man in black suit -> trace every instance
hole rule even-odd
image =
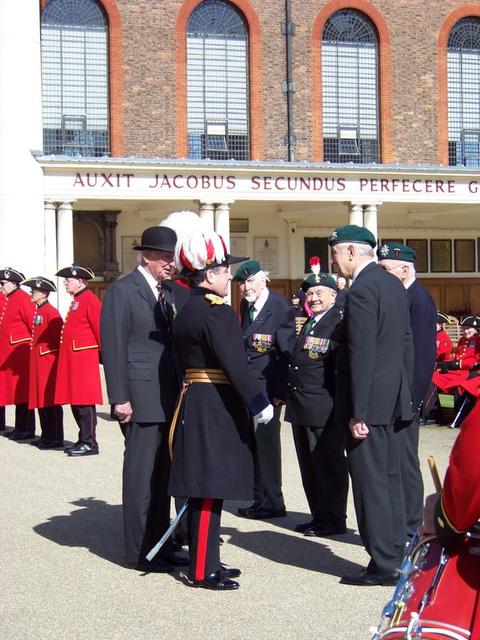
[[[410,319],[414,349],[413,398],[414,417],[406,429],[401,455],[401,471],[405,498],[407,525],[407,536],[412,537],[422,523],[423,511],[423,497],[424,489],[418,454],[420,417],[423,403],[430,385],[435,365],[436,353],[436,307],[431,295],[416,278],[415,265],[416,252],[410,247],[401,243],[393,243],[382,244],[378,251],[379,265],[399,279],[406,289],[410,303]]]
[[[255,439],[256,443],[254,501],[249,507],[237,509],[239,516],[255,519],[263,519],[287,516],[282,489],[281,461],[280,422],[281,406],[285,403],[287,392],[287,358],[288,342],[294,333],[294,320],[290,305],[287,300],[267,288],[267,275],[257,260],[247,260],[237,270],[233,279],[238,283],[243,298],[240,309],[241,323],[250,369],[254,377],[260,381],[264,391],[275,408],[274,418],[266,425],[255,425]]]
[[[337,382],[338,396],[338,424],[347,426],[347,455],[359,531],[365,547],[371,558],[367,567],[358,575],[342,576],[341,583],[365,586],[395,584],[403,554],[406,533],[404,504],[400,470],[400,454],[403,430],[399,428],[399,422],[412,420],[411,385],[413,362],[413,351],[407,295],[399,280],[377,265],[374,258],[375,236],[367,229],[352,224],[335,230],[329,240],[333,261],[341,275],[352,280],[345,308],[345,343],[340,350]]]
[[[302,288],[306,293],[306,298],[313,315],[305,324],[293,347],[290,358],[288,392],[285,420],[292,423],[293,434],[303,485],[312,517],[310,521],[297,525],[295,530],[307,536],[325,536],[346,533],[346,513],[348,486],[348,472],[344,453],[345,445],[345,432],[337,427],[334,420],[335,364],[336,343],[334,333],[342,318],[341,312],[334,306],[336,298],[336,281],[326,273],[310,274],[302,283]]]
[[[170,525],[170,499],[167,493],[169,472],[168,431],[180,385],[170,335],[170,323],[174,307],[171,290],[162,284],[172,273],[174,253],[177,236],[171,228],[158,226],[146,229],[142,234],[141,242],[135,249],[141,251],[141,262],[133,272],[110,285],[103,300],[101,320],[102,352],[109,398],[121,426],[125,439],[125,448],[123,474],[123,508],[125,543],[127,564],[139,570],[160,572],[172,570],[172,566],[186,566],[188,562],[170,542],[165,545],[157,558],[150,562],[145,561],[145,555]]]

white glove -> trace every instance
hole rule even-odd
[[[270,404],[259,413],[254,416],[254,424],[266,424],[273,418],[274,412],[274,407]]]

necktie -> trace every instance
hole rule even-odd
[[[310,330],[312,330],[316,323],[315,317],[313,315],[304,325],[303,329],[303,333],[306,334],[310,332]]]
[[[158,295],[157,297],[160,308],[161,311],[164,318],[167,319],[166,307],[165,302],[165,296],[163,288],[161,283],[158,283],[157,286]]]
[[[249,324],[252,324],[254,319],[254,316],[255,308],[254,304],[251,304],[248,311],[249,317]]]

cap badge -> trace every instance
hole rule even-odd
[[[338,237],[338,234],[336,230],[334,230],[329,237],[329,240],[333,241],[334,240]]]
[[[72,268],[71,271],[72,275],[75,276],[77,275],[77,273],[76,269]]]
[[[37,287],[41,287],[42,283],[40,279],[37,279],[35,283]]]
[[[10,279],[10,272],[9,270],[5,270],[4,272],[4,276],[6,280]]]
[[[389,248],[387,245],[383,245],[380,249],[379,251],[380,255],[384,258],[389,254]]]

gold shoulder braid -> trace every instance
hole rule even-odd
[[[209,301],[211,305],[219,305],[226,304],[226,303],[225,299],[221,297],[214,294],[205,294],[205,298]]]

